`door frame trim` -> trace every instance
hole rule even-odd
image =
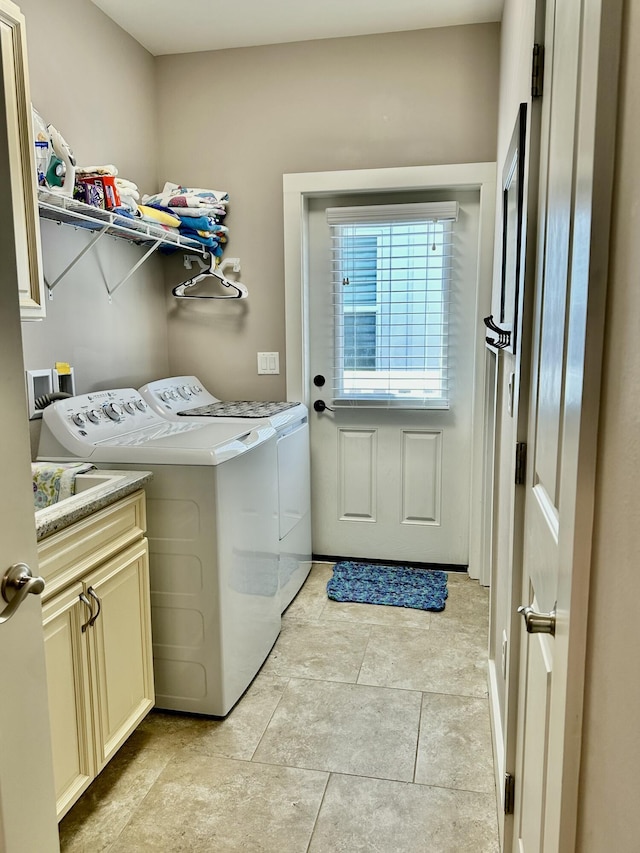
[[[476,325],[473,405],[472,410],[472,448],[469,559],[469,575],[487,586],[490,579],[482,569],[482,500],[484,433],[485,359],[484,329],[480,318],[490,312],[493,276],[494,240],[496,197],[496,163],[477,163],[283,174],[286,374],[287,399],[309,403],[309,314],[308,235],[307,218],[310,199],[335,194],[443,189],[460,190],[480,190],[480,207],[478,273],[476,284]]]

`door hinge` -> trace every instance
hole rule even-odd
[[[544,45],[534,44],[533,48],[532,69],[532,77],[531,92],[532,98],[538,98],[542,96],[543,92],[544,62]]]
[[[523,442],[518,442],[516,445],[515,470],[515,485],[525,485],[526,477],[527,445]]]
[[[504,796],[504,812],[506,816],[514,813],[515,793],[515,779],[513,775],[509,773],[505,773]]]

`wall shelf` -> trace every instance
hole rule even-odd
[[[83,256],[92,249],[105,235],[126,240],[131,243],[147,248],[146,252],[120,281],[112,287],[105,285],[110,298],[156,250],[161,248],[177,250],[186,250],[190,253],[206,254],[206,249],[198,242],[166,230],[162,226],[149,223],[139,219],[131,219],[40,188],[38,192],[38,202],[40,218],[86,230],[92,233],[91,239],[57,277],[52,282],[44,281],[51,299],[55,288]]]

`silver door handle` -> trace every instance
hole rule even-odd
[[[518,613],[522,615],[525,621],[526,629],[528,633],[543,633],[555,635],[556,621],[556,612],[555,608],[549,613],[542,613],[536,612],[530,605],[518,607]]]
[[[87,590],[88,595],[92,597],[96,601],[97,605],[97,609],[95,613],[96,614],[92,614],[89,624],[92,628],[100,613],[102,604],[100,599],[95,592],[92,586],[89,586]]]
[[[91,621],[93,617],[93,610],[92,605],[88,597],[87,597],[84,592],[79,594],[79,600],[86,605],[89,611],[89,618],[86,622],[81,625],[81,631],[83,634],[92,623]]]
[[[0,582],[0,592],[8,605],[0,614],[0,624],[7,622],[14,614],[29,593],[39,595],[46,588],[43,578],[33,575],[28,565],[23,563],[16,563],[9,568]]]

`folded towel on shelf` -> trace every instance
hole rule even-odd
[[[216,222],[215,218],[210,216],[200,216],[196,217],[183,215],[180,208],[175,209],[171,209],[180,219],[183,227],[196,231],[209,231],[223,233],[228,232],[228,228]]]
[[[189,239],[195,240],[203,245],[209,247],[213,247],[215,243],[217,246],[218,242],[213,236],[205,237],[201,236],[197,231],[193,231],[189,229],[180,229],[180,234],[185,237]]]
[[[198,207],[170,207],[174,214],[183,217],[192,217],[207,216],[222,220],[226,215],[227,211],[226,208],[215,206],[210,207],[204,206]],[[146,203],[149,204],[148,200]]]
[[[166,182],[162,192],[172,192],[178,194],[188,194],[204,200],[211,199],[220,204],[225,204],[230,199],[226,191],[215,190],[207,188],[193,187],[189,187],[182,185],[174,184],[170,182]]]
[[[116,166],[112,164],[106,164],[108,165],[96,166],[76,166],[76,176],[91,175],[99,175],[118,176],[118,170]]]
[[[137,215],[138,211],[138,202],[136,198],[132,196],[125,194],[120,193],[120,209],[124,208],[129,211],[131,215]]]
[[[139,188],[134,182],[118,177],[115,179],[115,183],[118,189],[121,194],[130,195],[139,198]]]
[[[190,188],[168,182],[166,182],[161,192],[156,194],[143,196],[142,200],[144,204],[156,204],[169,207],[208,208],[223,208],[228,200],[228,192],[201,188]]]
[[[121,204],[120,206],[113,208],[111,212],[119,216],[125,217],[131,219],[135,219],[136,217],[133,211],[127,206]],[[122,203],[122,197],[121,200]]]
[[[158,223],[169,226],[178,227],[180,226],[180,219],[176,216],[174,216],[161,210],[144,205],[138,205],[138,210],[142,219],[154,223]]]

